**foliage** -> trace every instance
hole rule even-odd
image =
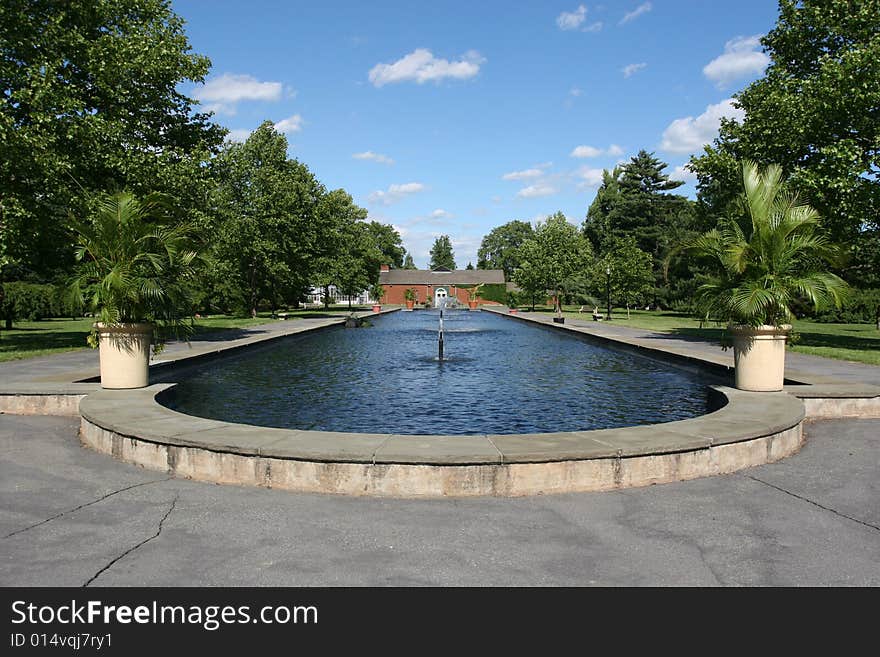
[[[478,252],[477,269],[503,269],[506,280],[511,280],[514,270],[520,265],[518,250],[526,240],[533,237],[534,233],[531,223],[524,221],[515,220],[492,229],[482,240]]]
[[[405,290],[404,295],[405,300],[410,301],[416,301],[418,297],[417,292],[415,288],[410,287]]]
[[[668,165],[642,149],[625,164],[603,172],[603,181],[588,211],[583,227],[584,234],[599,253],[606,253],[618,239],[631,238],[635,240],[637,248],[651,256],[654,264],[653,298],[656,303],[669,295],[668,284],[661,264],[676,244],[686,240],[697,233],[698,219],[693,203],[683,196],[667,193],[684,183],[671,180],[663,171]],[[679,279],[691,279],[694,274],[690,263],[681,261],[674,263],[673,274]]]
[[[169,335],[187,338],[191,335],[193,308],[189,283],[194,279],[196,257],[188,225],[168,223],[166,198],[156,195],[145,197],[142,201],[126,191],[99,200],[98,211],[91,221],[71,219],[71,227],[75,235],[75,259],[80,265],[70,287],[79,304],[95,313],[98,321],[111,326],[127,323],[147,322],[156,325],[158,345]],[[91,344],[97,346],[93,332]]]
[[[507,297],[507,288],[506,284],[500,283],[483,283],[480,292],[480,297],[487,301],[494,301],[502,304],[506,303]]]
[[[333,254],[342,237],[331,230],[335,215],[327,206],[319,207],[326,191],[304,164],[287,157],[287,140],[267,120],[242,144],[228,143],[214,163],[218,185],[211,198],[214,216],[208,231],[212,238],[211,277],[218,292],[226,297],[226,306],[247,308],[255,316],[260,299],[269,299],[278,304],[297,301],[312,282],[311,275],[324,256]],[[327,203],[344,202],[335,196]]]
[[[742,164],[743,191],[738,215],[727,220],[720,228],[712,230],[686,244],[685,249],[691,254],[708,259],[714,264],[715,275],[698,289],[698,305],[705,319],[726,320],[736,324],[781,326],[795,317],[791,307],[799,297],[805,297],[816,310],[832,305],[839,307],[848,287],[840,278],[823,268],[840,261],[841,252],[819,229],[819,215],[813,208],[800,202],[796,194],[789,193],[783,185],[781,167],[773,165],[761,172],[755,163],[747,161]]]
[[[562,288],[565,280],[586,266],[593,254],[589,243],[573,225],[569,224],[563,212],[557,212],[538,226],[533,237],[526,240],[518,251],[520,266],[514,273],[514,279],[520,287],[533,295],[540,291],[553,290],[557,300],[557,313],[559,312],[558,293]]]
[[[403,264],[402,268],[406,270],[413,270],[417,269],[412,256],[410,253],[406,253]]]
[[[802,314],[811,314],[815,321],[825,323],[880,323],[880,289],[874,288],[872,289],[855,289],[845,301],[840,309],[830,308],[823,311],[810,313],[811,309],[805,308]]]
[[[380,303],[382,298],[385,294],[384,286],[379,283],[377,283],[369,289],[370,295],[375,301],[376,303]]]
[[[833,240],[850,245],[852,258],[843,273],[851,282],[862,284],[862,273],[880,270],[880,248],[862,248],[862,242],[880,227],[880,44],[878,25],[880,0],[841,2],[834,0],[780,0],[778,24],[761,41],[771,61],[764,76],[733,97],[746,116],[742,122],[724,121],[715,143],[689,165],[698,174],[700,198],[718,215],[723,215],[733,199],[738,168],[735,161],[749,158],[761,165],[779,163],[793,187],[818,211]]]
[[[7,331],[12,328],[13,321],[24,319],[31,321],[37,320],[52,316],[54,312],[55,290],[54,286],[22,282],[8,282],[2,284],[2,290],[0,290],[0,319],[4,320]]]
[[[183,20],[174,14],[167,0],[105,0],[73,3],[67,0],[4,0],[0,5],[0,75],[5,98],[0,107],[0,262],[24,265],[44,281],[69,273],[73,266],[71,242],[63,224],[69,210],[81,217],[93,213],[98,192],[127,188],[140,195],[156,190],[174,194],[178,221],[204,204],[208,170],[203,165],[220,146],[225,129],[212,124],[207,114],[193,114],[193,101],[178,91],[193,82],[202,82],[210,67],[209,59],[192,53],[183,29]]]
[[[611,297],[626,306],[628,313],[630,307],[644,300],[651,293],[654,283],[652,256],[638,248],[636,241],[633,237],[620,238],[614,237],[606,242],[607,251],[593,262],[590,272],[590,277],[593,283],[592,288],[597,296],[603,296],[606,292],[606,286],[610,284]]]
[[[391,265],[394,268],[402,268],[404,264],[404,258],[406,252],[402,245],[402,240],[400,234],[393,226],[386,224],[382,224],[376,221],[372,221],[367,224],[370,236],[374,244],[382,255],[382,263]]]
[[[433,270],[440,268],[445,268],[453,271],[456,267],[451,241],[448,235],[443,235],[435,239],[435,241],[430,252],[430,261],[429,268]]]
[[[480,283],[467,289],[468,297],[470,301],[476,301],[482,288],[484,287],[485,283]]]

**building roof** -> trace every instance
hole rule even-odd
[[[463,270],[445,271],[395,269],[385,272],[380,272],[379,279],[381,285],[442,285],[473,286],[480,283],[491,284],[504,284],[505,282],[503,270]]]

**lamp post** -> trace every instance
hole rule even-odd
[[[609,264],[606,268],[606,289],[607,309],[606,320],[611,321],[611,299],[610,282],[611,268]]]

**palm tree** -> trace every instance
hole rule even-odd
[[[780,166],[774,164],[762,171],[750,160],[742,164],[744,191],[740,199],[740,216],[729,218],[718,228],[705,233],[683,247],[686,252],[708,259],[714,265],[715,275],[697,289],[697,304],[706,319],[721,319],[736,325],[780,327],[789,323],[794,316],[791,306],[795,299],[807,299],[816,310],[832,305],[839,307],[848,290],[847,283],[827,270],[827,266],[839,264],[842,258],[842,250],[831,242],[819,231],[819,214],[784,187]]]
[[[166,222],[167,197],[155,194],[139,199],[129,192],[121,192],[99,200],[96,216],[90,221],[71,220],[71,227],[75,235],[75,257],[79,265],[71,286],[75,299],[95,313],[99,322],[105,326],[118,327],[126,324],[149,323],[157,329],[155,345],[160,346],[166,337],[171,335],[186,339],[192,335],[192,283],[195,276],[196,251],[192,248],[191,229],[188,225],[171,225]],[[97,334],[94,330],[89,339],[91,346],[97,346]]]

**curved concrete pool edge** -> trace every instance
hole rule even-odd
[[[233,424],[185,415],[162,406],[155,397],[172,386],[158,384],[142,390],[93,392],[80,403],[82,444],[127,462],[197,480],[308,492],[405,497],[482,496],[510,496],[607,490],[670,482],[721,474],[781,459],[798,451],[803,441],[804,403],[787,393],[747,393],[719,386],[715,388],[729,403],[706,416],[664,424],[592,431],[547,434],[454,436],[410,436],[299,431]]]
[[[791,385],[782,393],[748,393],[721,386],[712,386],[728,405],[705,416],[676,422],[597,431],[523,435],[441,436],[406,436],[387,434],[347,434],[285,430],[226,423],[178,413],[161,405],[155,398],[174,385],[161,384],[138,390],[110,391],[90,383],[25,383],[0,385],[0,412],[81,415],[81,441],[87,446],[127,462],[197,480],[311,492],[407,497],[506,495],[598,491],[670,482],[726,473],[784,458],[798,451],[803,442],[804,419],[839,417],[880,417],[880,388],[874,385],[845,383],[825,377],[816,379],[816,385]],[[687,368],[701,368],[717,375],[724,366],[723,360],[632,342],[631,350]],[[575,327],[529,318],[532,322],[615,345],[626,345],[626,339],[608,339]],[[224,348],[177,358],[183,369],[229,352]],[[277,336],[236,343],[233,349],[266,344]],[[333,320],[303,330],[318,330],[339,323]]]

